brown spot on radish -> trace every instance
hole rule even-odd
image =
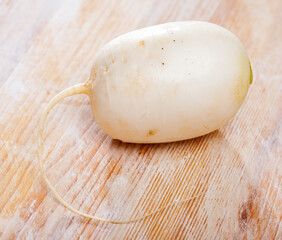
[[[160,130],[156,129],[152,129],[148,131],[147,136],[148,137],[153,136]]]
[[[146,46],[145,45],[145,41],[143,40],[139,42],[139,45],[142,47]]]

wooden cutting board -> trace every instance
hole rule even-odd
[[[73,0],[5,1],[1,2],[0,25],[0,181],[0,239],[7,239],[278,239],[282,239],[282,188],[281,130],[282,102],[281,88],[282,70],[281,66],[282,52],[282,1],[278,0],[202,0],[167,0],[109,1]],[[63,101],[50,114],[45,132],[44,164],[51,182],[68,203],[81,210],[98,216],[115,220],[125,220],[140,216],[176,200],[180,200],[204,192],[201,196],[187,203],[171,207],[147,219],[132,224],[116,225],[89,220],[75,215],[57,202],[42,180],[38,171],[36,137],[40,114],[49,99],[64,88],[88,79],[93,58],[100,47],[118,35],[142,27],[176,20],[196,20],[211,21],[227,28],[239,37],[246,48],[253,67],[254,80],[244,104],[234,119],[217,131],[196,139],[174,143],[150,145],[126,144],[111,139],[102,132],[93,119],[88,99],[82,96],[76,96]]]

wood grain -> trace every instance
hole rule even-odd
[[[281,90],[282,28],[282,2],[278,0],[229,0],[184,0],[92,1],[88,0],[54,1],[12,1],[2,1],[0,9],[0,60],[0,239],[7,239],[278,239],[282,239],[282,199],[281,188],[282,172],[281,149],[281,133],[282,99]],[[197,20],[210,21],[226,27],[240,38],[247,50],[252,64],[254,80],[245,103],[235,118],[222,128],[204,137],[175,143],[150,145],[126,144],[111,139],[102,132],[93,119],[88,99],[78,96],[65,100],[51,112],[45,132],[45,167],[52,182],[67,201],[81,210],[101,217],[122,220],[137,217],[173,201],[182,199],[204,191],[204,195],[186,204],[177,205],[149,218],[133,224],[115,225],[92,221],[73,215],[55,200],[39,176],[36,154],[36,133],[41,112],[47,101],[62,89],[88,79],[93,58],[98,49],[111,39],[123,33],[146,26],[177,20]]]

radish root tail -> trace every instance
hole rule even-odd
[[[48,115],[54,106],[58,104],[63,99],[74,95],[83,94],[89,95],[89,87],[88,83],[83,83],[68,88],[62,91],[52,98],[46,107],[41,116],[38,131],[38,136],[37,140],[38,148],[38,157],[39,169],[43,179],[48,187],[51,191],[55,197],[61,204],[74,213],[83,217],[107,223],[118,224],[123,224],[136,222],[146,218],[177,204],[188,202],[202,195],[203,192],[199,193],[199,194],[189,198],[179,201],[175,201],[169,204],[168,204],[140,217],[128,220],[122,221],[118,221],[102,218],[88,214],[82,212],[76,209],[65,201],[59,194],[51,183],[46,174],[43,165],[42,157],[43,153],[43,134],[45,122]]]

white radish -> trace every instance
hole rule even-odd
[[[126,223],[140,220],[174,204],[175,202],[137,219],[125,221],[114,221],[100,218],[80,212],[72,207],[61,198],[47,178],[43,168],[42,158],[43,146],[42,139],[44,124],[49,111],[60,101],[65,98],[77,94],[87,94],[90,98],[91,105],[94,118],[103,131],[111,137],[125,142],[142,143],[158,143],[176,141],[197,137],[213,131],[221,127],[237,113],[245,98],[252,80],[252,72],[248,57],[241,42],[229,31],[214,24],[203,22],[174,22],[154,26],[134,31],[123,35],[106,44],[97,54],[95,58],[90,78],[87,82],[69,88],[56,95],[49,103],[41,118],[38,137],[38,156],[41,172],[48,186],[62,204],[77,214],[98,220],[114,223]],[[187,199],[180,202],[189,201]]]

